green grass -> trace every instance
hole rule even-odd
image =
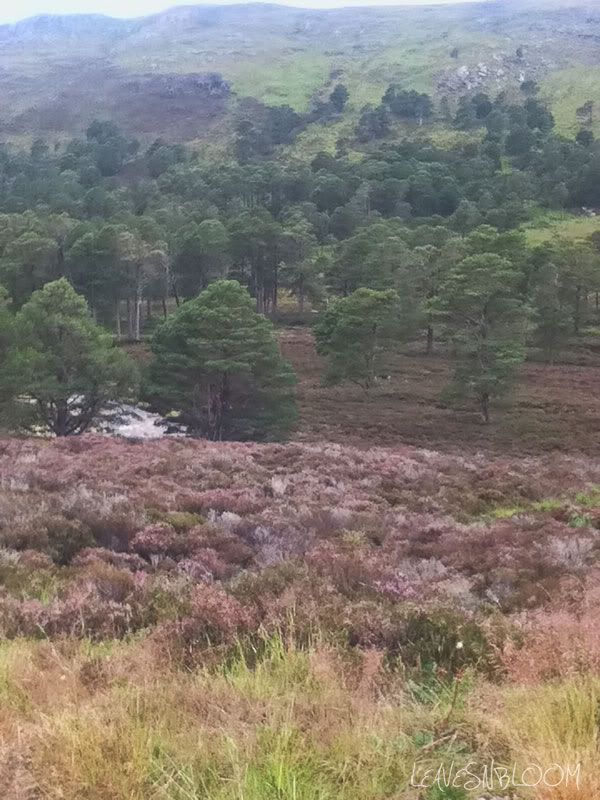
[[[580,511],[599,508],[600,504],[600,486],[592,486],[585,492],[578,493],[573,497],[566,497],[546,498],[538,501],[510,506],[497,506],[482,516],[489,520],[498,520],[509,519],[522,514],[533,513],[549,513],[563,509],[570,506],[576,506]],[[574,512],[569,520],[572,527],[585,527],[592,524],[592,519],[587,514]]]
[[[596,110],[593,128],[596,135],[600,135],[600,66],[577,66],[551,73],[541,83],[543,97],[550,101],[555,118],[557,131],[564,135],[574,137],[583,125],[577,120],[576,111],[588,100],[594,100]]]
[[[416,791],[409,784],[415,763],[420,778],[430,769],[488,764],[493,756],[497,763],[574,763],[580,758],[586,765],[584,795],[569,795],[569,800],[597,796],[598,782],[592,769],[598,738],[597,714],[600,686],[594,677],[524,688],[482,681],[468,674],[454,683],[434,680],[428,687],[406,686],[401,678],[386,672],[376,652],[356,658],[322,645],[300,652],[276,637],[268,643],[262,659],[251,669],[242,658],[221,668],[171,672],[159,654],[141,640],[92,654],[85,643],[58,644],[23,641],[0,643],[0,732],[5,769],[13,762],[21,766],[20,780],[44,797],[95,800],[301,800],[413,800]],[[467,798],[467,792],[423,794],[423,798]],[[547,800],[564,800],[567,795],[549,794]]]
[[[522,514],[540,512],[549,512],[559,510],[565,506],[566,500],[549,498],[537,502],[512,506],[502,506],[494,508],[492,511],[484,515],[486,519],[498,520],[509,519]]]
[[[312,95],[328,81],[330,69],[330,61],[327,57],[317,53],[300,53],[289,58],[268,60],[261,62],[250,61],[233,66],[227,71],[227,77],[231,79],[234,89],[239,95],[253,97],[269,105],[289,105],[297,111],[302,112],[307,111]]]
[[[592,234],[600,230],[600,217],[578,216],[564,212],[541,212],[531,221],[525,224],[522,228],[526,235],[528,243],[532,246],[536,246],[557,237],[568,239],[572,241],[587,239]]]
[[[464,694],[472,690],[466,682],[456,691],[445,688],[438,701],[421,705],[402,691],[402,682],[387,677],[385,695],[369,685],[381,668],[379,660],[348,660],[347,655],[322,647],[298,652],[274,637],[259,663],[251,669],[242,658],[220,669],[169,673],[153,651],[135,643],[90,659],[84,644],[58,650],[48,643],[5,642],[0,645],[0,698],[5,716],[0,715],[0,734],[7,745],[18,749],[23,735],[35,745],[29,762],[31,785],[39,785],[42,796],[92,800],[144,800],[151,797],[163,800],[351,800],[379,800],[384,797],[405,797],[414,761],[419,756],[425,764],[465,759],[464,747],[434,746],[435,732],[451,718],[459,720],[466,711]],[[89,666],[96,665],[100,685],[82,684],[81,676],[94,675]],[[38,671],[44,669],[44,681],[38,680]]]
[[[299,135],[293,145],[282,149],[282,155],[292,160],[298,158],[304,161],[312,159],[320,152],[325,152],[332,155],[336,154],[336,147],[338,139],[352,136],[354,125],[352,119],[343,119],[327,125],[315,124],[309,126]]]

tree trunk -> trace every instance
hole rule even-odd
[[[432,325],[428,325],[427,330],[426,351],[426,355],[430,355],[433,353],[434,335],[434,330]]]
[[[134,325],[132,309],[132,304],[129,296],[126,301],[127,322],[128,332],[128,338],[133,341],[134,335]]]
[[[142,269],[141,265],[138,261],[136,264],[135,279],[135,307],[134,311],[135,313],[134,336],[136,342],[140,341],[141,319],[141,309],[143,301],[142,276]]]
[[[57,254],[57,277],[64,277],[65,272],[64,267],[65,260],[64,255],[64,243],[62,238],[59,240],[59,244]]]
[[[122,337],[121,316],[120,300],[116,300],[116,305],[115,319],[116,327],[116,335],[118,340],[120,341]]]
[[[142,299],[136,292],[135,307],[135,342],[140,341],[140,331],[141,313]]]
[[[53,425],[53,431],[57,437],[63,437],[67,435],[68,411],[66,402],[58,402],[56,406],[56,413]]]
[[[480,396],[480,402],[481,410],[484,422],[488,424],[490,420],[489,411],[489,399],[490,401],[489,395],[486,391]]]
[[[578,286],[576,290],[576,299],[574,313],[574,333],[577,337],[580,333],[581,315],[581,287]]]
[[[256,297],[256,307],[257,313],[264,313],[265,307],[264,292],[264,288],[261,286],[257,288]]]
[[[278,269],[277,264],[274,269],[273,283],[272,290],[272,306],[271,311],[276,313],[278,302]]]
[[[228,376],[224,373],[218,383],[211,384],[208,389],[207,412],[208,419],[207,422],[208,428],[207,433],[209,438],[214,441],[221,441],[223,437],[224,422],[226,412],[229,406],[230,392]]]

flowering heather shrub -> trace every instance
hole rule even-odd
[[[453,642],[474,624],[471,663],[477,663],[479,620],[495,608],[509,614],[555,608],[555,600],[578,617],[581,587],[594,569],[600,550],[600,502],[595,486],[600,484],[600,463],[583,457],[497,458],[445,454],[408,447],[360,449],[326,444],[261,445],[178,440],[132,443],[90,436],[73,443],[7,439],[0,451],[0,538],[1,626],[9,634],[107,637],[158,625],[165,642],[180,642],[186,652],[203,648],[208,637],[228,648],[235,637],[253,637],[260,626],[286,633],[294,642],[307,642],[318,630],[360,648],[382,648],[408,665],[415,664],[419,650],[431,661],[450,670]]]
[[[45,622],[41,625],[46,635],[66,635],[76,637],[89,637],[95,639],[103,639],[121,637],[137,629],[139,624],[135,617],[133,608],[128,604],[107,599],[91,589],[87,591],[82,588],[81,592],[74,591],[62,601],[57,602],[49,608]]]
[[[547,556],[555,562],[560,567],[566,567],[572,570],[583,570],[587,564],[593,559],[593,551],[598,545],[598,536],[588,537],[576,535],[571,535],[570,537],[550,536],[544,546],[547,552]]]
[[[203,520],[200,515],[181,511],[171,511],[161,515],[164,522],[165,522],[173,528],[179,533],[184,533],[199,525],[203,524]]]
[[[59,515],[46,520],[44,526],[47,533],[50,554],[55,561],[60,564],[68,564],[79,551],[94,544],[94,539],[91,531],[81,520],[69,520]]]
[[[148,562],[141,557],[134,553],[126,553],[108,550],[104,548],[86,548],[79,552],[71,562],[73,567],[84,567],[99,563],[108,564],[122,570],[129,570],[133,572],[142,571],[148,569]]]
[[[78,574],[75,586],[79,585],[92,590],[102,599],[119,603],[130,600],[136,586],[132,573],[101,562],[89,565]]]
[[[276,603],[286,592],[293,591],[292,586],[307,584],[307,571],[305,566],[298,563],[287,562],[267,567],[258,572],[243,572],[229,584],[229,591],[237,598],[254,608],[262,619],[266,618],[268,613],[275,617],[277,616]]]
[[[285,640],[304,646],[324,632],[338,641],[347,642],[347,636],[342,624],[347,603],[347,598],[337,592],[331,584],[315,576],[306,568],[299,570],[296,575],[292,572],[282,571],[287,565],[282,566],[269,574],[265,594],[255,599],[255,606],[261,615],[261,624],[267,632],[281,634]],[[256,598],[256,593],[260,586],[259,580],[251,588],[250,597]],[[241,587],[237,585],[234,590],[239,597]]]
[[[317,506],[301,512],[298,516],[298,523],[302,529],[315,538],[325,538],[337,532],[344,530],[349,530],[352,528],[351,521],[354,513],[348,509],[331,508],[327,506]]]
[[[46,603],[50,602],[66,589],[72,583],[64,572],[55,566],[53,562],[48,563],[47,556],[43,556],[44,562],[36,559],[34,568],[28,565],[27,560],[23,563],[19,560],[11,564],[0,565],[0,592],[2,596],[12,597],[18,601],[35,599]]]
[[[191,665],[195,662],[197,656],[208,649],[214,649],[212,655],[216,656],[221,648],[228,648],[234,645],[240,636],[250,633],[256,626],[252,612],[233,597],[212,584],[197,584],[192,591],[188,615],[174,622],[163,624],[157,631],[156,640],[176,661]]]
[[[359,543],[354,544],[347,541],[333,543],[328,541],[319,544],[307,554],[306,561],[308,568],[321,577],[327,578],[338,591],[349,596],[362,593],[366,589],[373,588],[381,582],[383,566],[370,552]]]
[[[3,548],[11,550],[36,550],[46,553],[49,549],[49,542],[43,514],[36,515],[32,513],[26,512],[22,515],[16,515],[12,521],[8,515],[2,519],[2,528],[0,532],[0,542]]]
[[[598,626],[598,613],[587,611],[580,615],[574,615],[566,611],[558,610],[544,613],[536,612],[522,619],[521,624],[522,639],[517,643],[510,639],[502,651],[502,662],[510,679],[518,683],[533,684],[543,680],[570,678],[584,673],[600,674],[600,630]]]
[[[250,546],[238,536],[221,529],[213,527],[200,530],[198,530],[197,537],[197,546],[205,542],[208,547],[215,550],[219,555],[222,560],[238,567],[247,567],[251,564],[254,554],[252,547]],[[198,529],[194,529],[189,534],[190,538],[194,536],[194,532]]]
[[[368,599],[350,600],[334,590],[329,584],[316,582],[310,578],[298,586],[294,586],[272,601],[263,620],[263,626],[268,630],[276,630],[299,644],[307,643],[315,636],[326,636],[354,648],[380,650],[386,653],[390,665],[419,671],[423,669],[438,670],[440,674],[453,674],[466,666],[473,666],[491,673],[495,668],[491,640],[483,624],[473,615],[436,605],[424,608],[382,599]]]
[[[217,637],[231,638],[238,632],[250,629],[254,621],[252,613],[231,595],[212,585],[199,585],[193,589],[191,596],[191,610],[190,617],[206,626],[206,630],[214,632]]]
[[[140,593],[139,605],[143,627],[148,627],[189,616],[190,607],[190,593],[194,584],[187,575],[175,571],[170,573],[162,573],[155,576],[149,576],[145,573],[135,573],[133,577],[136,588]]]
[[[136,553],[148,559],[154,555],[178,555],[179,536],[171,526],[164,524],[154,524],[146,527],[135,535],[130,545],[132,550]]]
[[[12,638],[22,635],[37,637],[44,633],[45,628],[39,626],[38,621],[45,622],[46,620],[42,616],[47,610],[39,600],[30,600],[21,602],[14,597],[2,594],[0,598],[0,636],[7,638]]]
[[[209,548],[198,548],[191,557],[180,560],[177,565],[177,570],[196,581],[225,580],[233,576],[235,572],[235,566],[220,557],[216,550]]]
[[[51,556],[53,560],[60,564],[68,564],[75,555],[82,549],[94,545],[94,539],[91,532],[81,521],[67,518],[60,514],[47,514],[41,513],[26,518],[16,523],[2,534],[3,545],[19,550],[35,550],[46,553]]]
[[[347,633],[350,644],[364,648],[375,647],[386,652],[389,658],[405,668],[432,671],[441,676],[454,674],[469,665],[491,673],[494,669],[492,646],[482,625],[473,617],[443,608],[434,606],[426,609],[408,604],[383,604],[370,601],[361,601],[346,606],[342,624]]]
[[[396,573],[381,581],[377,584],[377,588],[384,594],[397,601],[408,600],[414,600],[419,597],[419,593],[415,585],[413,584],[405,573],[398,571]]]
[[[15,566],[19,563],[21,555],[18,551],[6,548],[0,548],[0,568],[11,568]],[[31,552],[43,558],[47,558],[42,554],[38,554],[37,551],[23,551],[26,552]]]
[[[598,617],[600,613],[600,570],[595,566],[584,580],[567,577],[560,581],[556,599],[544,609],[540,609],[515,616],[514,623],[519,636],[508,639],[502,651],[502,662],[510,678],[516,682],[530,684],[544,680],[562,678],[566,679],[586,673],[600,674],[600,629],[598,625]]]
[[[275,530],[263,525],[254,525],[250,523],[246,531],[243,525],[238,525],[236,530],[239,536],[248,542],[254,554],[254,561],[256,565],[262,568],[281,563],[287,560],[292,559],[304,554],[310,545],[312,540],[308,535],[302,536],[302,531],[297,525],[293,526],[279,527]]]
[[[110,492],[101,492],[90,490],[84,483],[79,483],[76,488],[67,493],[63,503],[64,512],[72,518],[79,520],[89,528],[98,546],[116,550],[127,550],[131,539],[136,529],[140,527],[140,513],[129,501],[126,495]]]
[[[15,598],[7,597],[0,598],[0,633],[6,637],[26,636],[31,637],[66,636],[100,638],[111,638],[123,636],[133,629],[133,614],[130,606],[101,598],[93,589],[82,587],[71,591],[64,599],[56,600],[47,605],[37,600],[29,600],[18,602]]]
[[[233,512],[225,511],[220,513],[214,510],[209,511],[208,518],[209,521],[215,524],[223,527],[227,530],[231,531],[235,530],[242,521],[242,516]]]
[[[252,495],[246,490],[234,490],[215,489],[202,492],[197,494],[191,503],[195,510],[201,511],[228,512],[240,515],[246,515],[255,513],[260,511],[265,507],[266,502],[258,497]]]
[[[25,550],[18,553],[13,553],[16,555],[18,564],[21,569],[33,571],[40,570],[48,570],[52,568],[54,563],[50,556],[42,552],[35,550]]]

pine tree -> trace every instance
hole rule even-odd
[[[555,359],[561,348],[567,342],[571,328],[571,311],[560,271],[554,264],[548,263],[543,266],[536,277],[536,285],[532,294],[533,318],[535,325],[535,339],[541,348],[548,363],[553,364]]]
[[[524,348],[527,312],[519,294],[523,274],[508,260],[491,252],[469,257],[456,264],[449,273],[431,307],[439,314],[454,345],[458,359],[454,377],[453,390],[458,395],[471,395],[476,399],[485,422],[489,421],[490,401],[508,391],[525,356]]]
[[[318,352],[328,359],[326,378],[327,382],[335,384],[347,381],[355,383],[366,391],[371,388],[380,374],[388,369],[387,360],[396,343],[402,326],[399,317],[399,298],[394,290],[381,291],[361,287],[347,297],[341,298],[328,308],[315,328]]]
[[[14,318],[9,309],[9,299],[5,289],[0,286],[0,413],[4,422],[6,421],[8,406],[13,397],[15,391],[14,382],[13,352],[16,334]]]
[[[35,292],[16,316],[16,344],[12,356],[15,387],[19,394],[32,399],[32,404],[19,403],[20,418],[24,426],[45,426],[58,436],[78,434],[86,431],[109,402],[130,395],[135,385],[136,372],[126,355],[113,345],[111,337],[92,320],[85,299],[78,295],[68,281],[63,278],[45,285],[42,289]]]
[[[346,86],[342,84],[337,84],[332,91],[329,98],[330,103],[338,113],[342,112],[350,94]]]
[[[157,330],[152,342],[154,358],[150,371],[149,395],[160,409],[178,409],[194,433],[212,440],[231,439],[277,439],[289,431],[295,420],[296,408],[292,389],[295,379],[292,369],[281,356],[272,323],[255,311],[253,300],[237,281],[220,280],[213,283],[195,298],[181,305]]]

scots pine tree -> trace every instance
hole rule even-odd
[[[25,426],[45,426],[58,436],[78,434],[87,430],[108,403],[130,395],[136,384],[136,371],[126,355],[113,344],[111,336],[102,330],[92,319],[85,299],[77,294],[69,282],[63,278],[47,284],[34,293],[16,316],[16,343],[12,357],[14,384],[19,394],[30,399],[32,403],[19,403],[20,415]]]
[[[387,361],[396,344],[401,327],[399,316],[399,298],[394,290],[379,291],[361,287],[348,296],[338,300],[328,308],[315,328],[315,334],[318,352],[327,358],[326,382],[334,384],[350,381],[367,391],[372,387],[378,376],[389,369]]]
[[[0,286],[0,422],[7,423],[7,412],[15,391],[14,380],[14,360],[13,353],[16,334],[14,317],[9,308],[9,299],[6,290]]]
[[[220,280],[213,283],[195,298],[183,304],[157,329],[152,342],[153,360],[150,370],[149,395],[162,410],[178,409],[194,433],[212,440],[231,439],[277,439],[287,433],[295,421],[296,409],[292,387],[296,379],[291,368],[281,355],[272,323],[255,311],[253,299],[237,281]]]
[[[492,252],[468,257],[451,268],[431,307],[437,311],[455,348],[457,363],[452,387],[456,395],[475,397],[485,422],[489,422],[490,404],[493,399],[506,393],[514,382],[518,368],[524,360],[527,311],[520,296],[522,273],[508,260]]]
[[[547,362],[552,364],[563,346],[568,340],[572,325],[569,298],[559,269],[553,263],[547,263],[541,268],[536,276],[536,284],[532,293],[532,303],[535,341],[540,347]]]

